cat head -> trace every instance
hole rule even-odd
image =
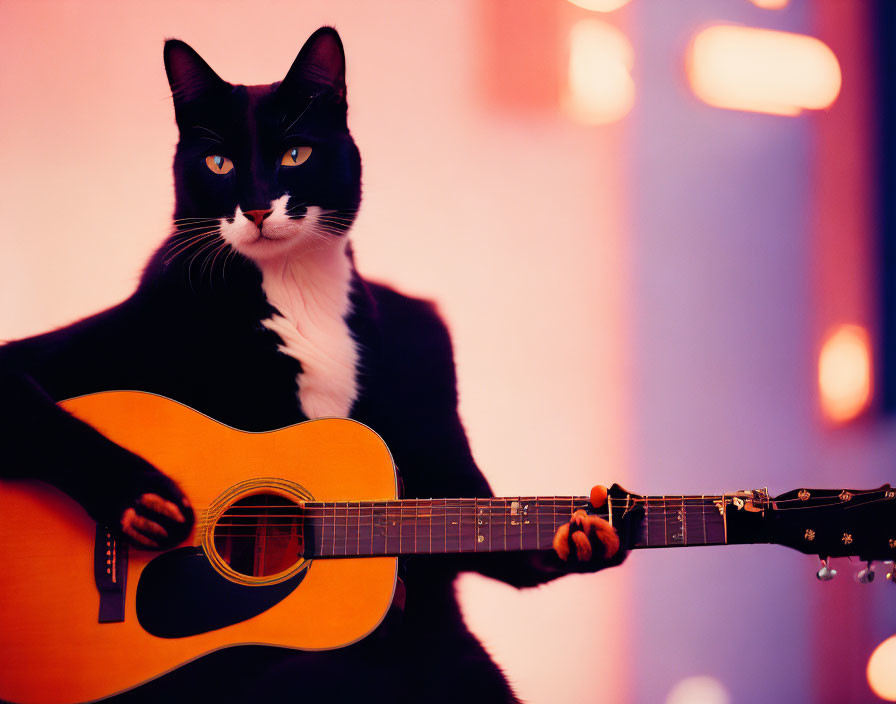
[[[175,230],[166,252],[172,259],[186,254],[205,261],[229,247],[257,263],[295,255],[328,245],[344,237],[352,223],[360,203],[360,157],[346,124],[345,56],[337,31],[324,26],[309,37],[283,80],[269,85],[249,86],[231,84],[221,79],[188,44],[172,38],[164,46],[165,67],[172,91],[179,136],[174,162],[175,190]]]

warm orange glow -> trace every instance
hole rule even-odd
[[[869,660],[867,668],[867,677],[869,685],[877,696],[887,701],[896,701],[896,636],[892,636],[881,643],[873,652]]]
[[[765,9],[782,9],[788,5],[789,0],[751,0],[752,3],[758,7]]]
[[[804,35],[741,26],[717,25],[703,30],[695,37],[688,52],[687,71],[693,92],[705,102],[716,107],[791,116],[797,115],[804,109],[821,109],[830,106],[837,97],[841,86],[841,73],[839,63],[830,48],[818,39]]]
[[[818,371],[818,380],[822,410],[829,419],[836,422],[843,422],[853,418],[863,411],[870,401],[872,388],[872,370],[869,335],[864,328],[853,325],[843,325],[835,330],[824,342],[819,356]]]
[[[576,120],[585,124],[606,124],[619,120],[630,111],[634,103],[635,89],[630,73],[635,55],[626,35],[611,24],[595,19],[580,20],[572,27],[570,38],[570,55],[567,94],[563,103],[567,113]]]
[[[599,12],[611,12],[627,4],[631,0],[569,0],[572,4],[587,10]]]

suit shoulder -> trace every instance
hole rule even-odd
[[[74,348],[94,344],[101,348],[110,344],[115,337],[114,333],[116,329],[128,325],[128,318],[133,317],[133,306],[129,300],[108,309],[52,330],[25,338],[0,341],[0,361],[6,366],[38,366],[61,354],[67,354]]]
[[[410,325],[417,326],[432,331],[444,331],[447,336],[447,328],[437,305],[434,301],[405,294],[387,285],[374,282],[366,282],[366,286],[375,303],[378,314],[384,324]]]

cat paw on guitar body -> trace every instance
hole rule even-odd
[[[188,499],[175,482],[148,463],[135,469],[129,469],[130,476],[119,488],[118,501],[113,502],[113,510],[118,517],[119,529],[135,546],[146,549],[164,549],[176,546],[188,537],[194,522],[194,514]]]
[[[559,527],[553,538],[553,553],[563,564],[559,567],[568,571],[588,572],[619,564],[627,557],[616,529],[606,520],[579,508],[573,515],[569,522]],[[590,491],[590,501],[594,509],[599,509],[607,503],[608,489],[598,484]]]
[[[9,346],[0,348],[0,425],[4,432],[0,436],[0,477],[39,479],[60,489],[77,501],[96,522],[107,527],[120,529],[135,545],[149,549],[162,549],[178,545],[189,536],[194,520],[194,514],[187,499],[176,483],[143,458],[112,442],[92,427],[63,410],[30,373],[17,368]],[[53,442],[46,442],[47,437],[55,438]]]
[[[150,549],[160,549],[175,546],[187,538],[194,522],[193,513],[187,498],[181,494],[179,502],[170,501],[155,493],[144,493],[137,498],[133,505],[126,508],[121,517],[120,524],[121,531],[136,545]]]

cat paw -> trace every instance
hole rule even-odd
[[[605,567],[617,565],[625,559],[626,552],[622,547],[619,535],[615,529],[608,521],[580,509],[574,512],[569,522],[559,527],[554,536],[553,545],[554,554],[563,564],[564,570],[582,572],[595,571]],[[591,504],[596,509],[606,504],[608,491],[604,486],[595,486],[591,493]]]
[[[149,492],[141,494],[132,505],[127,507],[121,515],[120,524],[121,532],[138,545],[151,549],[161,549],[175,546],[187,538],[193,525],[193,513],[188,500],[184,495],[177,491],[176,501],[166,499],[156,493]]]

